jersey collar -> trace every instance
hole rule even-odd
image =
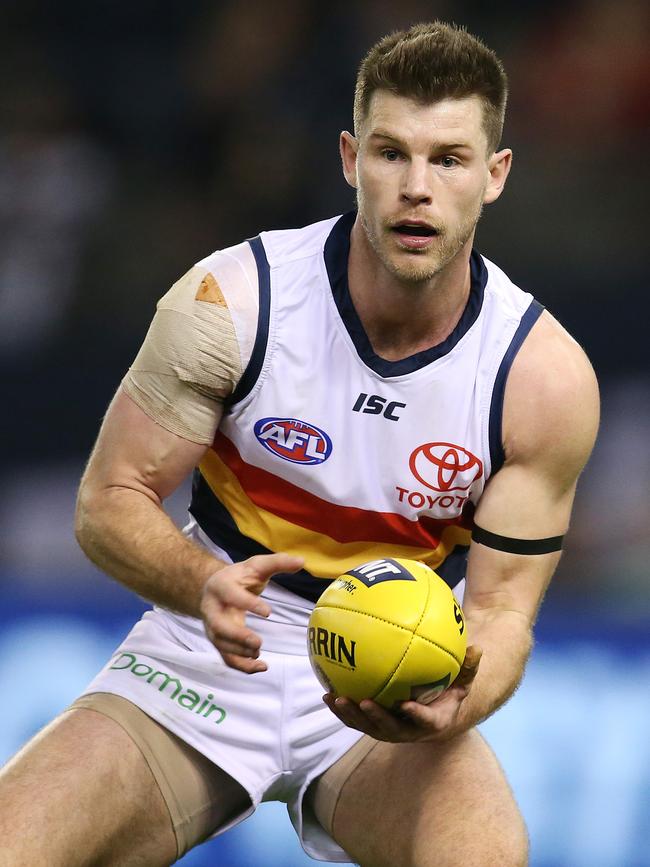
[[[481,256],[473,250],[470,257],[471,281],[469,297],[461,318],[452,332],[442,343],[397,361],[389,361],[378,356],[373,349],[350,297],[348,279],[348,263],[350,244],[350,233],[356,217],[356,211],[352,211],[341,216],[331,229],[324,248],[324,257],[333,297],[342,320],[359,356],[365,364],[382,377],[393,377],[414,372],[449,353],[467,332],[476,320],[481,310],[487,277],[487,270]]]

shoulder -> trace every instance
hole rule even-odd
[[[248,242],[231,247],[215,251],[191,267],[169,290],[158,302],[158,309],[169,309],[192,314],[196,309],[196,301],[199,305],[211,304],[218,308],[228,307],[257,306],[257,269],[254,256]]]
[[[505,390],[503,422],[503,438],[506,463],[536,463],[546,467],[546,472],[572,485],[590,455],[596,436],[599,417],[599,390],[594,370],[582,348],[550,313],[544,311],[531,330],[513,362]]]
[[[245,242],[235,246],[216,251],[197,263],[179,279],[157,303],[157,317],[163,316],[172,318],[175,323],[168,326],[174,329],[177,340],[183,342],[187,336],[185,332],[188,328],[200,345],[206,347],[223,345],[224,339],[229,342],[232,334],[237,343],[244,368],[252,351],[257,331],[259,308],[258,274],[255,258],[249,244]]]
[[[321,255],[326,242],[334,227],[341,219],[340,215],[298,228],[274,230],[261,233],[260,237],[270,266],[272,267],[297,261]]]

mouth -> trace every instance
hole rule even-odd
[[[392,226],[392,229],[396,232],[403,235],[423,237],[430,237],[438,233],[436,228],[426,223],[417,221],[411,222],[405,221]]]
[[[434,237],[438,236],[439,232],[435,227],[422,221],[404,221],[391,226],[391,231],[399,237],[400,243],[410,249],[420,249],[427,246]]]

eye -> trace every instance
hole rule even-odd
[[[440,157],[440,165],[444,168],[451,168],[455,167],[458,163],[454,157],[447,155]]]
[[[400,158],[400,154],[397,150],[393,149],[382,149],[382,154],[387,161],[391,162],[395,162]]]

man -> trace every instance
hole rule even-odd
[[[316,858],[372,865],[522,865],[527,859],[526,831],[502,772],[475,726],[507,700],[522,678],[537,610],[557,561],[579,474],[591,450],[597,426],[597,385],[584,353],[551,316],[471,247],[482,205],[498,199],[510,170],[512,151],[499,148],[506,97],[506,76],[494,54],[468,33],[437,22],[387,37],[372,48],[360,67],[355,98],[355,135],[341,133],[344,177],[357,190],[358,212],[296,230],[274,232],[210,256],[185,275],[162,300],[142,349],[111,405],[81,485],[76,533],[85,552],[107,572],[155,603],[81,698],[27,747],[3,772],[1,821],[4,865],[168,864],[192,846],[249,814],[261,799],[284,799],[306,850]],[[362,562],[386,556],[416,557],[430,564],[462,594],[470,647],[458,681],[430,705],[407,701],[394,714],[371,702],[321,696],[307,660],[305,630],[310,608],[329,579]],[[162,512],[161,503],[196,465],[190,524],[181,535]]]

